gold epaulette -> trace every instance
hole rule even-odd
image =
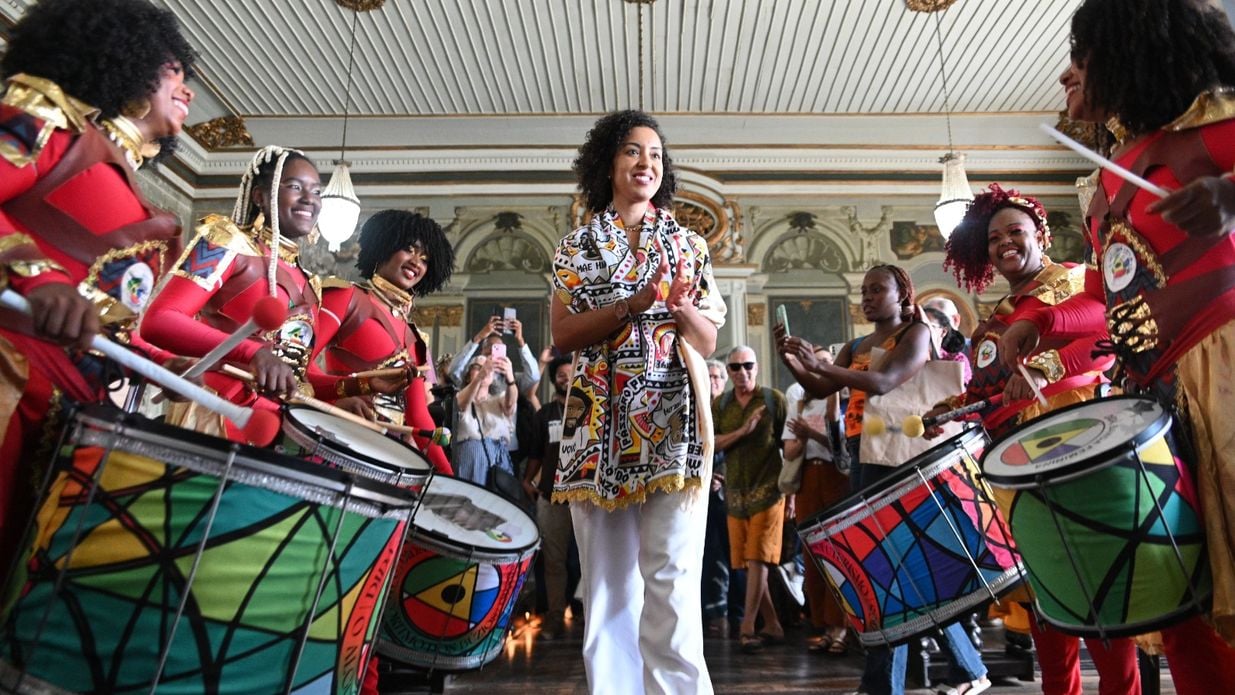
[[[1059,304],[1082,291],[1084,287],[1085,265],[1079,265],[1069,268],[1061,264],[1048,264],[1039,274],[1037,278],[1040,285],[1028,294],[1045,304],[1053,306]]]
[[[354,283],[343,278],[335,276],[326,276],[320,278],[320,285],[323,290],[328,289],[346,289],[354,286]]]
[[[1194,128],[1229,119],[1235,118],[1235,88],[1229,87],[1220,87],[1215,89],[1201,93],[1184,113],[1162,128],[1168,131],[1180,131]]]
[[[56,129],[64,129],[79,133],[90,127],[91,120],[98,113],[97,109],[64,93],[58,85],[49,80],[24,74],[18,74],[9,78],[7,89],[0,100],[3,104],[20,110],[41,121],[43,125],[28,149],[17,146],[11,141],[0,141],[0,155],[14,166],[23,167],[36,160]]]
[[[251,256],[265,256],[265,253],[252,237],[238,226],[227,216],[216,214],[210,214],[203,218],[195,229],[197,237],[191,246],[197,243],[197,239],[205,238],[212,245],[230,250],[242,255]]]

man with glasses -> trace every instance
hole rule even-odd
[[[776,483],[782,467],[780,435],[784,428],[787,408],[783,394],[775,389],[758,387],[758,366],[755,352],[749,346],[737,346],[729,352],[726,366],[734,388],[712,404],[716,450],[724,452],[726,464],[724,488],[727,506],[731,564],[734,569],[747,569],[745,606],[740,631],[742,651],[753,654],[766,645],[784,643],[784,631],[776,614],[768,589],[769,568],[779,563],[786,503]],[[763,629],[757,632],[758,617],[763,617]]]

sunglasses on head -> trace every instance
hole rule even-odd
[[[756,367],[756,363],[752,361],[745,362],[740,362],[728,363],[727,368],[732,372],[737,372],[742,369],[749,371],[751,371]]]

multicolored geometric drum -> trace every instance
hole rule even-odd
[[[1174,419],[1156,401],[1132,396],[1120,396],[1068,406],[1020,426],[989,448],[982,464],[991,485],[1016,491],[1007,509],[1010,528],[1021,550],[1039,613],[1059,630],[1081,636],[1124,636],[1156,630],[1204,609],[1212,587],[1195,486],[1172,433]]]
[[[432,471],[432,466],[421,452],[394,439],[344,419],[304,406],[288,406],[284,408],[282,450],[289,455],[341,468],[346,471],[394,485],[419,489]]]
[[[835,590],[863,645],[897,645],[947,622],[1013,588],[1020,580],[1020,561],[1003,519],[978,474],[977,461],[989,439],[978,427],[956,435],[914,459],[889,476],[806,521],[799,536]]]
[[[324,467],[142,419],[108,408],[93,408],[74,415],[40,511],[27,560],[8,591],[7,614],[0,637],[0,688],[19,692],[148,693],[156,683],[159,694],[358,693],[395,559],[417,497],[413,492]]]
[[[468,670],[483,666],[501,653],[513,608],[541,538],[535,521],[507,499],[467,481],[439,475],[428,485],[413,521],[413,527],[397,566],[391,598],[386,607],[378,650],[385,657],[423,668],[443,670]]]

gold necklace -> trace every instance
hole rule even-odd
[[[110,119],[103,120],[101,124],[110,140],[116,144],[124,151],[126,160],[134,170],[140,167],[147,158],[158,154],[160,147],[157,143],[150,143],[146,141],[134,122],[125,116],[117,116]]]
[[[298,265],[298,259],[299,247],[296,242],[280,234],[280,241],[278,252],[281,259],[285,262],[291,265]],[[268,227],[252,227],[252,233],[256,239],[270,249],[273,239],[273,230]]]
[[[392,312],[397,317],[408,323],[413,306],[414,296],[398,287],[376,273],[369,281],[369,288]]]

